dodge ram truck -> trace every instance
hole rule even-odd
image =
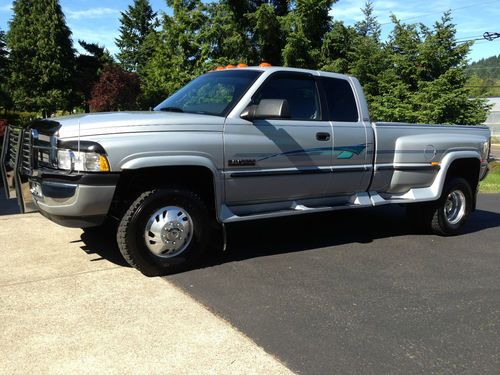
[[[212,245],[224,246],[225,226],[232,222],[391,204],[403,204],[434,232],[441,235],[457,235],[475,207],[479,181],[487,174],[490,143],[490,129],[480,126],[436,125],[372,122],[360,83],[355,77],[333,73],[290,68],[258,66],[215,70],[196,78],[149,112],[126,112],[83,114],[65,117],[35,120],[17,133],[18,151],[14,162],[10,143],[6,140],[1,167],[18,168],[21,178],[29,187],[33,199],[41,214],[60,225],[84,228],[97,226],[114,219],[118,245],[125,259],[145,275],[155,275],[189,268]]]

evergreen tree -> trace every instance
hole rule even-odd
[[[353,64],[356,59],[354,55],[355,43],[357,37],[355,29],[352,27],[346,27],[343,22],[335,21],[332,25],[332,29],[327,33],[325,35],[321,49],[321,56],[319,68],[323,70],[341,73],[350,73]]]
[[[381,27],[374,13],[374,8],[372,0],[367,0],[365,4],[364,8],[361,9],[364,16],[363,20],[359,21],[355,25],[356,30],[359,35],[365,37],[372,37],[377,40],[380,38]]]
[[[285,65],[315,69],[321,57],[321,49],[325,35],[331,30],[332,22],[330,12],[332,6],[337,0],[296,0],[294,9],[285,17],[283,17],[283,30],[286,35],[286,42],[282,52],[283,62]]]
[[[246,13],[246,16],[249,22],[252,42],[255,50],[255,63],[259,63],[262,61],[268,62],[274,65],[281,65],[281,51],[284,46],[285,40],[281,32],[280,18],[281,18],[273,5],[266,3],[259,5],[253,12]]]
[[[364,18],[355,24],[356,37],[353,43],[352,60],[354,60],[351,64],[350,74],[354,75],[362,82],[368,102],[371,103],[373,97],[380,95],[379,85],[382,80],[381,75],[389,68],[390,64],[387,52],[380,41],[380,35],[381,27],[373,13],[374,9],[371,1],[367,1],[362,11]]]
[[[244,28],[241,28],[240,24],[233,9],[225,1],[204,4],[204,11],[206,14],[206,19],[201,28],[199,38],[199,42],[201,50],[201,58],[205,60],[207,69],[211,69],[215,66],[239,63],[252,63],[255,59],[256,53],[255,49],[247,35]]]
[[[161,31],[157,34],[152,34],[148,37],[147,44],[155,47],[151,57],[144,68],[142,73],[145,102],[151,106],[158,103],[163,99],[177,90],[190,80],[206,71],[207,49],[200,46],[201,31],[203,24],[207,22],[206,9],[201,0],[167,0],[167,5],[172,8],[173,12],[172,16],[164,14]]]
[[[6,46],[6,36],[4,31],[0,30],[0,107],[7,108],[11,106],[10,96],[8,94],[8,90],[7,86],[8,78],[10,74],[9,69],[9,65],[8,52]]]
[[[273,64],[328,70],[351,74],[359,78],[364,88],[373,118],[379,121],[434,122],[450,123],[454,122],[477,123],[483,121],[486,112],[484,103],[479,100],[471,99],[472,93],[466,86],[465,63],[470,44],[456,43],[454,26],[448,13],[431,28],[414,24],[405,24],[393,17],[394,28],[387,42],[380,41],[380,26],[375,16],[372,1],[367,1],[362,11],[364,18],[353,26],[347,27],[340,22],[332,22],[330,12],[335,0],[298,0],[294,1],[224,0],[217,2],[203,2],[199,0],[167,0],[167,5],[173,9],[173,15],[164,15],[161,32],[149,34],[144,43],[155,50],[142,73],[144,94],[152,106],[193,78],[217,66],[245,62],[254,66],[264,60]]]
[[[387,121],[403,121],[419,123],[448,123],[479,124],[485,120],[487,106],[482,99],[473,99],[470,91],[466,86],[466,57],[470,48],[470,43],[456,43],[455,37],[456,31],[448,12],[430,29],[422,25],[405,25],[393,17],[395,26],[385,50],[390,62],[379,78],[380,89],[378,95],[372,97],[371,112],[375,119]]]
[[[14,0],[13,5],[14,16],[10,24],[7,40],[13,69],[10,79],[10,85],[15,105],[20,109],[40,112],[45,116],[49,115],[57,109],[69,109],[71,101],[73,76],[74,72],[74,52],[71,39],[71,33],[66,24],[59,2],[55,0]]]
[[[157,13],[152,10],[149,0],[134,0],[133,5],[129,5],[128,10],[121,13],[120,37],[116,40],[116,44],[120,50],[117,57],[121,66],[125,69],[131,71],[139,71],[143,67],[150,57],[152,52],[150,48],[146,48],[144,43],[149,34],[155,31],[156,19]]]

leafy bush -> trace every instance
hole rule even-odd
[[[38,113],[34,112],[6,112],[3,117],[4,119],[9,125],[24,126],[30,122],[32,120],[41,116]]]
[[[91,111],[95,112],[108,111],[131,110],[136,109],[137,104],[137,99],[140,93],[140,82],[137,74],[133,73],[127,72],[117,65],[107,65],[104,69],[99,79],[92,89],[92,96],[89,102]]]

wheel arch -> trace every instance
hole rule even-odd
[[[201,157],[177,157],[153,156],[130,160],[123,165],[113,201],[112,214],[119,217],[124,211],[123,206],[137,198],[144,190],[162,187],[170,187],[175,186],[186,187],[196,192],[202,197],[218,219],[223,193],[223,183],[220,173],[215,166],[209,159]]]
[[[446,172],[445,182],[455,177],[460,177],[465,179],[468,183],[472,191],[472,210],[475,210],[476,205],[477,189],[478,191],[480,173],[481,167],[481,157],[464,157],[455,159],[451,162]]]
[[[440,197],[443,191],[444,186],[446,182],[455,177],[462,177],[468,182],[472,191],[473,202],[472,206],[472,210],[474,210],[476,206],[476,198],[479,182],[479,177],[481,169],[481,155],[476,151],[458,151],[448,153],[443,159],[441,165],[441,172],[435,182],[435,185],[438,189],[436,197]]]

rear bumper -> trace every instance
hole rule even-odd
[[[68,176],[57,176],[56,178],[34,177],[30,178],[30,189],[35,203],[41,214],[53,221],[61,225],[69,227],[78,227],[82,228],[87,227],[97,226],[103,223],[108,214],[114,194],[119,175],[115,174],[98,175],[94,174],[92,175]]]

